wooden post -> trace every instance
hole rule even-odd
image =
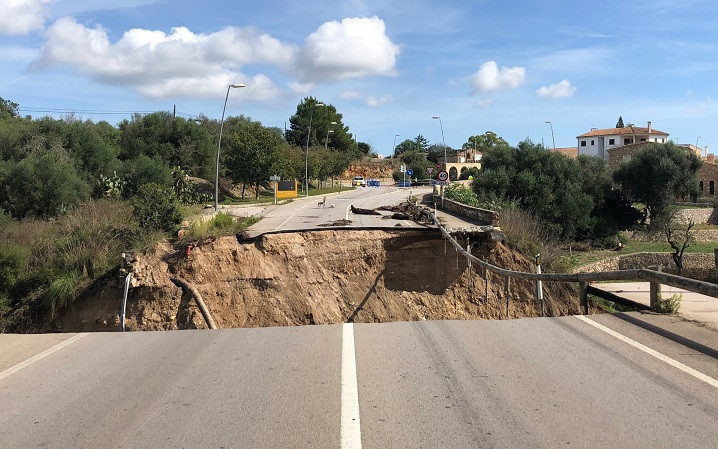
[[[714,248],[714,253],[715,271],[715,275],[718,276],[718,248]]]
[[[657,308],[660,300],[661,290],[661,284],[658,282],[650,281],[650,305],[651,309]],[[661,272],[663,267],[660,265],[656,267],[656,271]]]
[[[588,282],[579,282],[579,296],[581,308],[584,315],[589,315],[588,300],[588,293],[587,295]]]
[[[506,276],[505,279],[504,287],[504,291],[506,302],[506,316],[507,320],[510,316],[509,311],[509,304],[510,298],[509,294],[510,290],[510,277]]]

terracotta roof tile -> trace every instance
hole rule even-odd
[[[578,136],[576,138],[589,137],[594,137],[612,135],[621,135],[644,134],[648,134],[648,128],[644,127],[626,127],[622,128],[596,129]],[[652,128],[650,134],[655,135],[664,135],[668,136],[669,134],[656,129]]]

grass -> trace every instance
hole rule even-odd
[[[621,251],[609,250],[593,250],[585,252],[573,251],[569,254],[565,253],[560,257],[560,265],[568,270],[575,268],[594,262],[612,257],[643,252],[672,252],[670,246],[664,242],[642,242],[629,240]],[[684,253],[713,253],[714,249],[718,247],[718,243],[714,242],[692,242]]]
[[[193,221],[180,241],[187,243],[204,239],[210,237],[217,237],[237,234],[258,222],[260,218],[255,216],[244,218],[237,218],[225,213],[219,213],[211,219],[207,221]]]

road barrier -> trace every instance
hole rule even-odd
[[[650,282],[650,308],[655,308],[659,302],[660,285],[665,284],[713,297],[718,298],[718,285],[711,283],[665,273],[644,268],[640,269],[568,274],[560,273],[533,273],[510,270],[498,267],[475,257],[470,252],[470,246],[465,249],[458,242],[440,223],[433,211],[429,210],[429,214],[446,239],[450,241],[457,252],[466,257],[468,264],[472,262],[486,269],[484,275],[486,282],[486,295],[488,300],[489,272],[497,274],[505,277],[504,289],[506,297],[506,311],[508,316],[510,278],[534,281],[574,282],[579,284],[579,298],[583,313],[588,315],[588,283],[595,281],[645,281]]]

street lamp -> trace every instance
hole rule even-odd
[[[400,136],[400,135],[396,134],[394,137],[394,140],[392,152],[391,156],[393,157],[395,155],[396,139],[396,138]]]
[[[328,139],[329,133],[334,133],[334,131],[330,129],[332,125],[336,125],[338,123],[334,121],[333,121],[331,122],[330,122],[329,126],[325,140],[325,150],[328,149]]]
[[[216,213],[218,210],[218,181],[219,167],[220,155],[221,141],[223,128],[224,118],[229,92],[231,88],[242,88],[246,86],[243,84],[230,84],[228,87],[223,109],[219,135],[218,142],[217,154],[216,158],[215,189],[215,202],[214,209]]]
[[[307,140],[306,144],[305,161],[305,197],[308,197],[308,154],[309,144],[311,132],[311,127],[313,116],[313,112],[315,107],[321,107],[326,106],[322,103],[313,103],[310,114],[310,120],[308,130]]]
[[[545,123],[550,125],[551,129],[552,136],[553,148],[554,152],[556,149],[555,145],[554,134],[552,124],[552,122],[550,121],[545,121]]]
[[[447,157],[447,149],[444,138],[443,126],[441,120],[440,116],[433,116],[432,119],[438,119],[440,124],[441,131],[442,137],[442,141],[444,148],[444,164],[445,168],[448,162]]]

